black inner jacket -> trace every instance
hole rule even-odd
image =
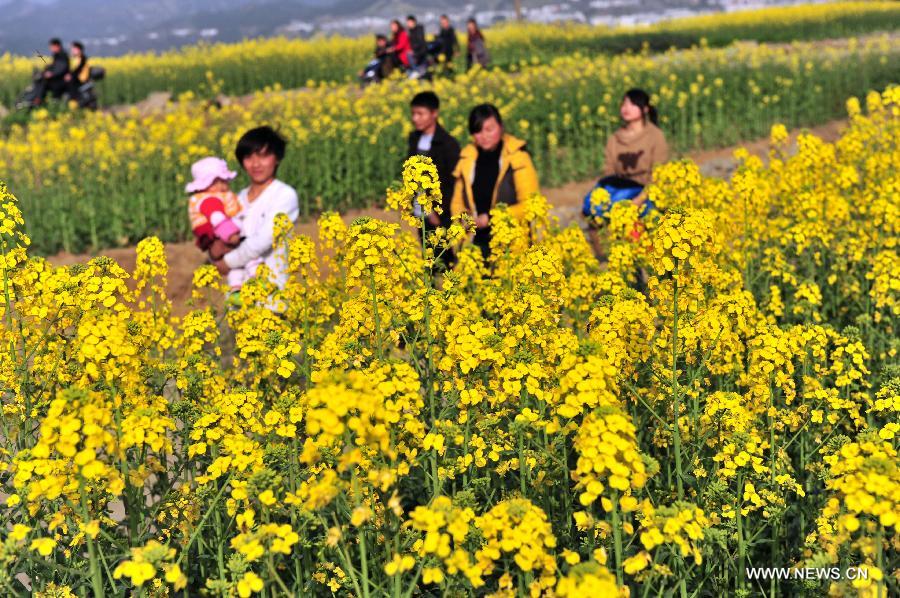
[[[489,213],[492,206],[493,195],[500,169],[500,158],[502,150],[502,140],[495,149],[490,151],[479,148],[475,166],[475,172],[472,189],[477,214]]]

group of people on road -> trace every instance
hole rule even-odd
[[[226,277],[231,290],[238,291],[243,283],[255,276],[259,265],[267,265],[277,286],[283,287],[287,279],[284,251],[273,246],[275,217],[282,212],[294,223],[299,215],[298,192],[276,176],[286,151],[286,140],[271,127],[265,126],[246,131],[236,144],[235,157],[251,183],[235,195],[229,185],[237,175],[221,157],[207,157],[192,165],[192,180],[187,184],[188,210],[197,246],[209,254],[210,261]],[[415,94],[410,103],[410,117],[413,129],[407,140],[407,156],[424,155],[432,159],[440,181],[443,203],[441,212],[415,214],[424,219],[425,235],[439,227],[448,227],[453,217],[466,212],[475,221],[475,231],[471,241],[486,259],[490,256],[491,210],[499,204],[506,204],[513,215],[523,219],[525,201],[540,189],[538,175],[525,141],[506,130],[499,108],[485,102],[469,111],[468,130],[472,140],[464,147],[440,124],[440,98],[431,90]],[[620,105],[621,126],[608,140],[605,151],[602,176],[597,185],[608,191],[610,200],[602,208],[589,203],[590,191],[585,199],[584,215],[594,222],[607,215],[611,203],[628,200],[644,213],[653,207],[645,194],[655,166],[668,160],[668,148],[665,137],[657,125],[657,114],[648,94],[638,88],[625,92]],[[451,250],[442,255],[445,267],[452,268],[456,258]]]
[[[57,98],[67,95],[71,97],[76,97],[78,88],[90,79],[90,66],[82,43],[78,41],[72,42],[68,54],[59,38],[54,38],[49,41],[50,62],[40,71],[40,79],[36,82],[32,102],[35,106],[43,103],[48,93]]]
[[[373,58],[360,74],[362,82],[377,82],[387,77],[397,69],[401,69],[412,78],[419,78],[427,76],[430,65],[440,63],[447,70],[452,69],[454,59],[460,51],[458,36],[447,15],[441,15],[439,19],[439,29],[431,42],[427,41],[424,27],[414,15],[408,15],[405,26],[397,19],[390,22],[390,37],[383,34],[376,35],[376,45]],[[478,64],[484,67],[489,64],[489,57],[486,47],[484,37],[475,19],[470,17],[467,22],[466,69]]]

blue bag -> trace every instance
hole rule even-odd
[[[639,186],[620,187],[610,184],[602,184],[598,182],[596,186],[588,192],[584,198],[582,211],[585,216],[593,216],[607,218],[609,210],[618,202],[627,200],[629,201],[636,197],[643,191],[643,187]],[[591,194],[594,189],[603,187],[610,195],[609,205],[592,206],[590,200]],[[648,198],[643,205],[639,216],[643,218],[650,210],[655,208],[654,204]]]

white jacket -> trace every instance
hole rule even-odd
[[[271,182],[254,201],[250,202],[248,198],[249,187],[240,191],[238,197],[242,210],[233,220],[240,228],[244,239],[238,247],[224,255],[224,263],[231,269],[243,268],[255,260],[262,259],[274,274],[274,282],[282,289],[287,281],[287,255],[283,250],[273,251],[273,237],[274,221],[277,214],[285,213],[292,222],[296,222],[299,215],[299,206],[297,193],[293,188],[277,179]]]

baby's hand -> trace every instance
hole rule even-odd
[[[240,242],[241,238],[239,233],[233,233],[227,240],[228,245],[235,247],[240,244]]]

